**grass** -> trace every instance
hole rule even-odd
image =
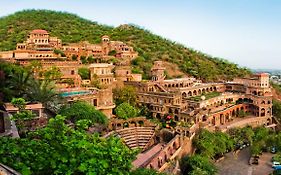
[[[210,92],[212,93],[208,93],[202,94],[198,96],[190,97],[189,100],[196,101],[202,101],[202,98],[200,97],[205,96],[205,100],[207,100],[221,95],[221,93],[219,92]]]

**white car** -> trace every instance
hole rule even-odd
[[[275,161],[272,163],[272,167],[279,166],[281,165],[280,162]]]

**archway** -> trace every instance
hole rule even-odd
[[[192,96],[192,92],[190,90],[188,93],[188,96]]]
[[[140,120],[142,121],[139,121],[138,123],[140,127],[144,126],[144,121]]]
[[[177,115],[174,116],[175,121],[179,121],[179,119]]]
[[[263,107],[261,110],[261,116],[265,116],[265,109]]]
[[[130,122],[130,126],[135,127],[137,127],[137,123],[135,121],[131,121],[133,122]]]
[[[195,89],[193,92],[194,97],[195,96],[197,96],[197,91]]]
[[[156,116],[157,119],[161,119],[161,117],[159,113],[157,113]]]
[[[203,122],[207,121],[207,116],[205,114],[202,119]]]
[[[187,96],[186,92],[183,92],[182,95],[183,98],[186,98]]]
[[[125,128],[129,127],[129,123],[128,122],[124,122],[123,124],[123,128]]]
[[[220,114],[220,122],[223,126],[224,122],[224,115],[222,114]]]
[[[206,91],[203,87],[202,92],[202,94],[205,94],[205,90]]]

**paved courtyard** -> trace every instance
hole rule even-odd
[[[248,163],[250,156],[250,152],[249,148],[246,148],[239,152],[238,155],[233,155],[233,153],[228,153],[225,157],[225,159],[220,162],[216,163],[216,167],[217,166],[219,171],[218,172],[219,175],[269,175],[273,170],[271,167],[271,159],[273,155],[274,154],[268,153],[263,153],[259,160],[259,165],[249,165]]]

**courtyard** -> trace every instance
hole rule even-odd
[[[249,165],[250,152],[250,148],[246,148],[242,150],[236,155],[232,152],[225,155],[225,159],[215,164],[218,168],[218,174],[221,175],[268,175],[273,172],[273,170],[271,166],[271,159],[273,155],[274,154],[268,153],[264,153],[260,156],[258,165]]]

